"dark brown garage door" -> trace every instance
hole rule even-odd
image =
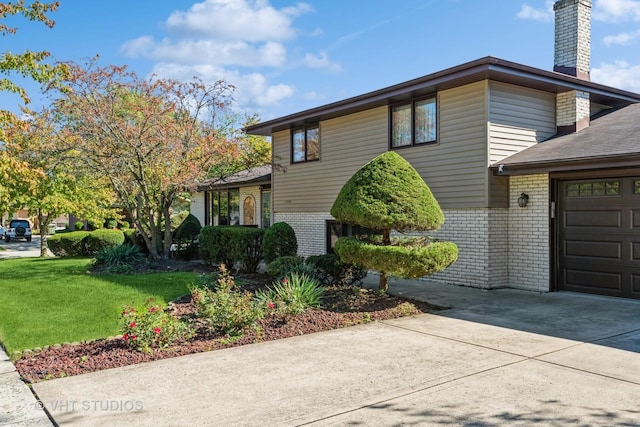
[[[558,247],[559,265],[558,283],[560,289],[566,290],[640,299],[640,177],[633,178],[619,178],[561,181],[559,185],[559,243]]]

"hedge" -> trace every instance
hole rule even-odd
[[[52,235],[47,240],[47,244],[49,249],[54,255],[62,257],[69,256],[91,256],[96,253],[105,248],[119,246],[123,244],[125,239],[121,230],[112,230],[100,229],[93,231],[77,231]]]
[[[457,246],[453,242],[437,241],[431,242],[425,246],[380,246],[362,241],[351,237],[342,237],[337,240],[334,249],[343,261],[355,264],[363,268],[377,270],[393,276],[408,278],[418,278],[443,270],[457,260],[458,254]]]
[[[242,272],[255,272],[262,258],[262,242],[265,231],[263,229],[237,226],[207,226],[202,228],[199,236],[200,250],[200,255],[205,262],[214,263],[224,263],[230,268],[238,264]]]
[[[265,232],[263,244],[264,258],[265,262],[268,264],[280,257],[287,256],[296,256],[298,247],[297,240],[293,228],[288,224],[284,222],[273,223]]]

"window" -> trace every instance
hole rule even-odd
[[[319,125],[315,125],[294,129],[292,131],[292,163],[308,162],[309,161],[319,160],[320,134]]]
[[[230,189],[232,190],[212,191],[205,192],[205,225],[240,225],[239,193],[239,189]]]
[[[261,211],[262,221],[262,228],[268,228],[271,224],[271,190],[262,190],[262,207]]]
[[[620,195],[620,181],[616,180],[601,180],[597,181],[569,182],[566,187],[566,196],[571,197],[586,197],[609,196],[616,196]]]
[[[382,231],[380,230],[372,230],[356,225],[352,225],[338,222],[334,220],[326,220],[326,253],[331,254],[335,253],[333,248],[338,238],[342,237],[351,236],[381,235]]]
[[[437,118],[436,97],[428,98],[418,99],[408,102],[391,106],[390,111],[390,136],[391,148],[407,147],[422,144],[437,142]]]

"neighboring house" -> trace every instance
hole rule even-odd
[[[285,172],[275,169],[271,177],[272,221],[286,221],[296,230],[300,256],[327,253],[338,235],[352,232],[348,225],[336,224],[329,211],[342,185],[365,163],[386,150],[396,150],[416,168],[441,204],[447,220],[442,228],[433,235],[459,244],[459,259],[452,267],[427,279],[433,281],[484,288],[511,287],[538,291],[573,290],[640,299],[640,105],[640,95],[589,81],[591,0],[564,0],[556,2],[556,43],[554,72],[547,71],[491,57],[487,57],[370,93],[250,126],[247,133],[271,136],[274,159],[280,159]]]
[[[239,172],[222,179],[213,179],[200,184],[197,192],[192,195],[190,211],[199,220],[202,225],[235,225],[256,226],[266,228],[271,224],[271,165],[266,165]]]

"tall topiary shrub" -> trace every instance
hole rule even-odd
[[[190,259],[193,255],[197,254],[198,248],[198,244],[197,240],[200,233],[201,227],[200,221],[194,215],[189,214],[175,230],[173,234],[173,241],[177,246],[177,251],[176,256],[180,259]]]
[[[288,224],[284,222],[273,223],[265,232],[263,243],[263,252],[265,264],[268,264],[277,258],[284,256],[296,256],[298,247],[297,240],[293,228]]]
[[[388,275],[410,278],[422,277],[444,269],[456,261],[458,252],[456,244],[449,242],[442,242],[424,238],[391,239],[392,230],[400,232],[429,231],[438,229],[444,223],[444,215],[437,201],[426,184],[415,169],[404,159],[395,152],[390,151],[380,155],[365,165],[350,178],[340,191],[331,210],[331,214],[337,221],[361,226],[378,232],[382,235],[371,238],[340,237],[335,245],[335,251],[343,261],[380,272],[379,290],[388,292]]]

